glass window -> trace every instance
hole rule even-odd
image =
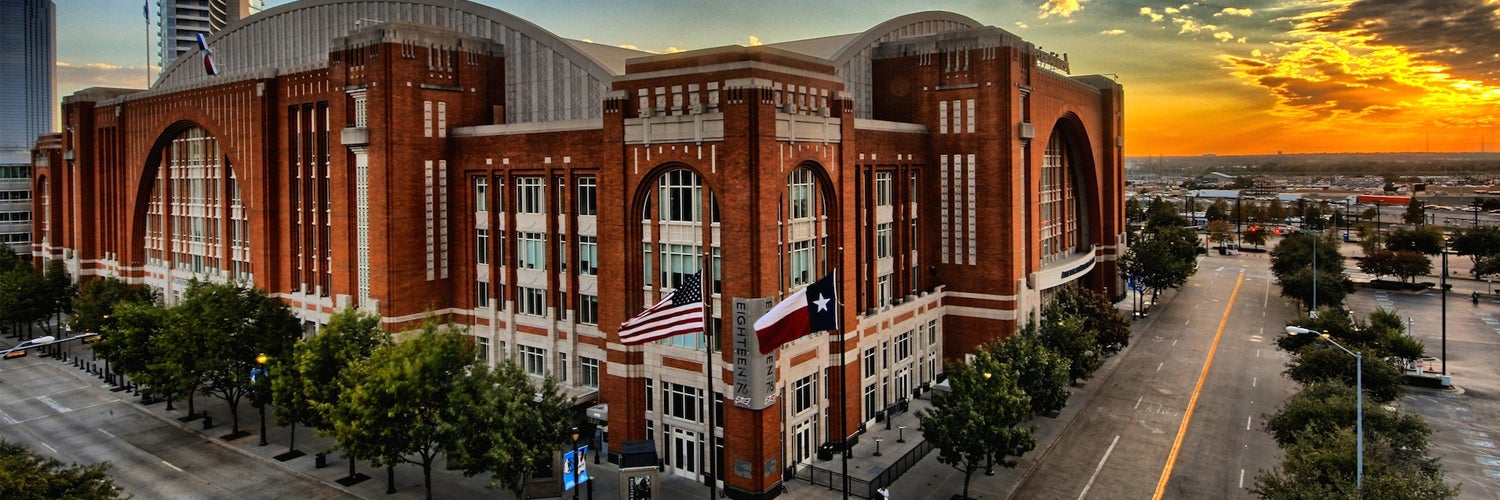
[[[876,409],[875,386],[876,385],[872,384],[864,387],[863,407],[864,409],[864,420],[870,420],[874,418]]]
[[[877,258],[888,258],[892,257],[892,239],[893,223],[888,222],[877,224]]]
[[[474,189],[474,210],[477,212],[488,212],[488,179],[484,177],[476,177],[473,179]]]
[[[804,168],[797,168],[791,175],[789,186],[790,199],[789,206],[792,219],[801,219],[813,217],[811,206],[814,184],[811,170]]]
[[[597,215],[597,197],[596,178],[592,176],[584,176],[577,179],[577,203],[578,207],[577,215],[582,216],[593,216]]]
[[[476,234],[475,238],[476,244],[475,252],[477,264],[489,264],[489,229],[476,229]]]
[[[598,297],[594,295],[581,294],[579,297],[578,314],[578,319],[579,323],[597,325],[598,323]]]
[[[584,236],[582,235],[578,237],[578,258],[579,262],[578,271],[580,275],[597,275],[597,266],[598,262],[597,247],[597,236]]]
[[[522,365],[528,374],[536,376],[545,376],[545,366],[547,351],[548,350],[536,347],[522,345],[518,347],[521,357]]]
[[[677,222],[696,222],[700,220],[700,207],[699,198],[700,194],[699,179],[692,171],[684,169],[671,170],[662,176],[659,186],[660,219],[664,221]]]
[[[490,308],[489,286],[489,282],[485,281],[476,281],[476,307],[481,308]]]
[[[791,280],[790,287],[795,287],[807,284],[811,282],[812,270],[812,240],[802,240],[791,243],[791,271],[790,276]]]
[[[889,305],[892,297],[891,273],[877,277],[877,306],[882,308]]]
[[[645,380],[645,390],[646,394],[645,401],[646,411],[650,412],[655,410],[654,401],[655,403],[654,381],[649,378]]]
[[[877,351],[875,347],[871,347],[865,350],[863,358],[864,373],[864,377],[868,378],[875,376],[877,369]]]
[[[521,177],[516,179],[516,185],[517,195],[515,212],[522,214],[539,214],[544,213],[544,198],[543,179],[539,177]]]
[[[663,383],[665,408],[666,414],[681,419],[694,422],[698,421],[699,399],[702,393],[701,389],[668,382]]]
[[[912,354],[912,332],[908,331],[898,335],[895,341],[896,347],[896,354],[895,361],[899,362],[904,360]]]
[[[892,204],[893,197],[892,184],[892,172],[876,172],[875,187],[876,205],[881,206],[887,206]]]
[[[490,358],[489,353],[490,342],[488,338],[474,336],[476,337],[471,337],[474,341],[476,357],[480,362],[488,363]]]
[[[545,234],[538,232],[517,232],[517,267],[525,269],[541,269],[545,267]]]
[[[793,407],[793,413],[796,414],[806,410],[812,408],[814,404],[814,397],[816,393],[816,373],[798,380],[793,385],[793,392],[794,396]]]
[[[535,288],[523,287],[518,287],[519,313],[536,316],[546,316],[546,295],[545,290]]]
[[[557,378],[559,382],[567,382],[569,369],[568,358],[567,353],[563,352],[558,352],[558,363],[559,369],[557,373]]]
[[[591,387],[595,388],[599,387],[599,379],[600,375],[599,368],[599,360],[587,357],[580,357],[580,374],[579,385],[586,387]]]

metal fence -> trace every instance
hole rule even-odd
[[[849,494],[863,498],[878,498],[876,489],[889,485],[913,467],[934,448],[930,441],[923,440],[884,469],[872,479],[861,479],[852,475],[849,479]],[[806,464],[797,469],[796,477],[809,482],[814,485],[824,486],[834,490],[842,488],[843,475],[837,470],[829,469],[810,464]]]

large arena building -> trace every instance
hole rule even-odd
[[[376,312],[390,331],[410,330],[431,315],[467,325],[486,360],[513,358],[533,375],[559,378],[579,405],[606,404],[611,450],[626,442],[653,438],[667,472],[707,480],[708,467],[735,496],[767,496],[789,467],[810,460],[823,443],[859,438],[859,428],[930,384],[950,360],[1034,317],[1054,289],[1075,283],[1116,296],[1122,293],[1114,258],[1123,252],[1123,88],[1109,77],[1070,76],[1067,59],[957,13],[919,12],[888,20],[862,32],[749,47],[727,46],[660,55],[565,39],[498,9],[459,0],[303,0],[236,21],[208,39],[221,74],[207,75],[196,53],[178,59],[150,89],[91,88],[63,98],[63,132],[40,139],[34,155],[34,257],[63,260],[77,276],[112,276],[158,288],[172,301],[190,280],[243,280],[286,300],[313,329],[345,306]],[[824,332],[784,345],[776,354],[771,406],[736,404],[735,299],[784,297],[837,269],[843,332]],[[685,335],[628,348],[619,342],[618,327],[702,268],[715,345],[709,388],[705,335]]]

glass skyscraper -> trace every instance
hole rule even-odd
[[[161,69],[169,68],[177,57],[196,48],[196,35],[201,33],[206,36],[218,31],[232,22],[249,16],[260,11],[263,4],[262,0],[158,0],[159,17]]]
[[[40,134],[52,131],[54,111],[57,107],[55,69],[56,52],[55,33],[55,7],[52,0],[0,0],[0,45],[7,48],[0,52],[0,73],[7,76],[0,79],[0,244],[8,244],[20,254],[29,256],[31,222],[30,151]]]

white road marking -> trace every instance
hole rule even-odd
[[[1174,338],[1172,344],[1174,347],[1177,343],[1178,339]]]
[[[1112,452],[1119,439],[1119,435],[1115,436],[1115,437],[1096,467],[1085,487],[1077,498],[1081,500],[1086,496],[1092,485],[1095,481],[1102,468]]]
[[[58,403],[46,396],[41,396],[36,398],[59,413],[67,413],[73,410]]]
[[[1247,416],[1247,421],[1246,430],[1251,430],[1251,425],[1253,416]]]
[[[1136,404],[1135,403],[1134,409],[1138,409],[1144,397],[1143,395],[1138,398],[1138,400]]]
[[[1257,387],[1258,377],[1253,377],[1252,380],[1252,388]]]
[[[1257,358],[1261,357],[1261,352],[1258,348],[1257,350],[1256,353]]]
[[[1239,488],[1243,489],[1244,482],[1245,470],[1241,468],[1239,479]]]
[[[97,428],[95,429],[102,433],[111,438],[115,438],[115,435],[101,428]]]
[[[1186,325],[1190,324],[1190,320],[1186,320],[1188,321],[1185,321],[1184,326],[1188,326]]]
[[[161,460],[161,464],[162,463],[175,470],[179,472],[185,472],[180,468],[164,460]]]
[[[1160,371],[1164,365],[1164,362],[1161,363],[1160,362],[1156,371]]]
[[[14,424],[19,423],[1,410],[0,412],[0,419],[2,419],[8,424]]]
[[[45,442],[41,442],[40,444],[55,454],[58,453],[57,450],[46,443]]]

